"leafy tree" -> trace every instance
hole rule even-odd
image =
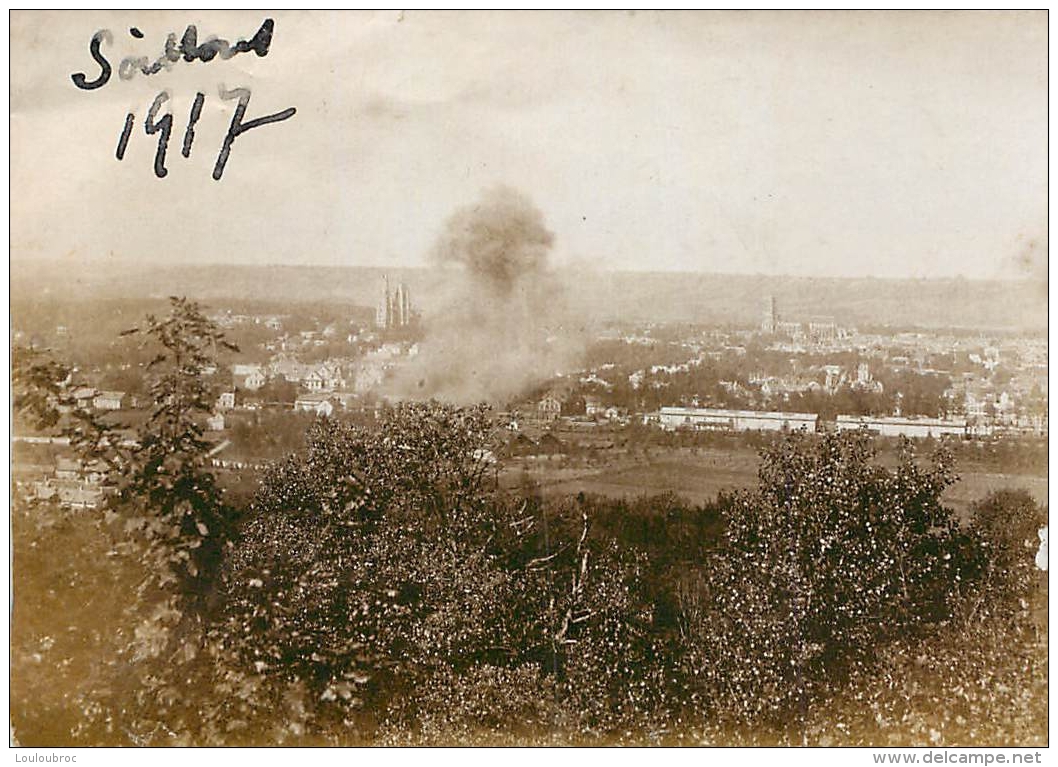
[[[179,731],[179,716],[172,713],[187,703],[177,680],[191,675],[189,668],[201,649],[201,625],[223,549],[231,541],[233,516],[205,463],[211,445],[203,439],[203,421],[216,398],[206,371],[216,365],[216,355],[225,349],[235,349],[194,302],[172,297],[167,317],[148,316],[142,325],[123,334],[139,336],[155,356],[148,367],[147,384],[153,404],[148,417],[130,439],[121,423],[74,405],[69,381],[53,383],[64,367],[29,355],[20,363],[19,382],[29,393],[21,400],[22,406],[38,413],[65,433],[81,462],[105,462],[106,510],[102,521],[114,539],[113,555],[121,554],[140,579],[125,597],[125,616],[134,623],[115,654],[103,663],[111,675],[107,683],[86,692],[83,702],[88,730],[104,726],[114,742],[146,743],[172,727]]]
[[[480,706],[482,699],[506,701],[506,710],[518,707],[527,726],[548,729],[560,721],[583,733],[608,731],[655,710],[645,683],[628,683],[654,673],[645,625],[651,621],[651,603],[637,596],[641,582],[638,559],[590,540],[584,513],[549,519],[542,509],[498,497],[484,452],[492,427],[485,411],[410,403],[386,412],[372,429],[322,418],[309,433],[307,451],[276,466],[264,481],[242,539],[232,554],[224,578],[224,617],[210,634],[226,702],[207,725],[208,740],[230,740],[239,733],[266,730],[289,742],[312,733],[328,742],[380,736],[395,742],[434,742],[446,732],[486,733],[512,724]],[[285,711],[282,725],[275,724],[275,711]],[[236,735],[224,730],[233,721]]]
[[[124,454],[121,474],[115,477],[117,501],[128,531],[140,531],[147,550],[143,555],[157,561],[156,586],[163,588],[171,582],[188,606],[199,610],[212,583],[223,545],[230,538],[233,510],[227,507],[206,464],[206,455],[213,446],[203,438],[205,417],[212,413],[217,391],[206,371],[217,366],[217,354],[223,350],[238,351],[193,301],[172,297],[169,315],[161,318],[149,314],[144,323],[124,335],[139,334],[156,353],[147,368],[147,386],[152,404],[148,419],[138,431],[137,440]]]
[[[480,599],[473,611],[455,612],[456,593],[492,584],[481,573],[491,556],[489,546],[500,522],[489,518],[481,501],[489,465],[474,454],[484,443],[491,424],[481,410],[459,411],[424,405],[410,405],[387,412],[376,430],[322,418],[309,430],[307,453],[277,464],[264,479],[239,546],[231,555],[224,581],[225,616],[213,633],[232,684],[248,675],[262,678],[263,689],[250,700],[233,700],[234,710],[223,715],[248,725],[255,715],[267,716],[295,690],[309,698],[308,709],[339,722],[366,700],[384,700],[394,686],[412,683],[403,675],[436,657],[453,658],[481,643],[470,639],[492,599]]]
[[[47,351],[30,347],[15,345],[11,351],[11,376],[13,387],[13,408],[15,412],[29,417],[35,428],[43,430],[55,427],[60,423],[62,416],[61,406],[64,402],[64,384],[72,374],[69,367],[53,359]]]
[[[152,405],[149,416],[130,440],[121,422],[80,407],[73,400],[72,369],[33,349],[15,349],[12,375],[16,391],[15,408],[33,417],[41,427],[57,428],[68,437],[79,459],[85,463],[103,462],[107,467],[108,507],[122,518],[127,533],[138,532],[138,542],[147,548],[139,554],[154,561],[150,580],[142,586],[163,589],[174,583],[174,592],[188,606],[200,608],[230,531],[232,510],[226,507],[205,460],[212,445],[203,438],[205,417],[212,411],[216,391],[205,371],[216,366],[217,352],[236,349],[193,301],[172,297],[168,317],[148,316],[142,325],[124,332],[124,336],[139,335],[154,356],[147,368],[147,383]]]
[[[1025,490],[998,490],[972,505],[971,525],[987,552],[985,572],[981,579],[981,589],[971,607],[973,618],[982,618],[985,613],[999,620],[1009,620],[1011,615],[1023,611],[1027,604],[1025,600],[1038,588],[1040,579],[1034,556],[1040,544],[1038,531],[1047,524],[1047,515]]]
[[[747,722],[792,715],[852,670],[869,666],[877,649],[894,638],[923,631],[950,618],[961,580],[973,570],[974,552],[939,499],[954,477],[945,455],[938,454],[932,467],[918,466],[909,444],[898,466],[891,471],[874,465],[870,439],[862,435],[828,435],[814,443],[805,435],[796,434],[764,453],[759,491],[736,494],[727,512],[725,548],[709,564],[705,586],[708,604],[688,626],[687,667],[692,699],[711,705],[719,716]]]

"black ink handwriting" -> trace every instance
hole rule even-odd
[[[256,118],[244,123],[243,118],[251,95],[249,90],[244,88],[236,88],[230,91],[220,91],[221,98],[227,100],[238,98],[238,103],[212,175],[216,181],[221,179],[233,143],[238,136],[252,129],[268,124],[282,121],[290,118],[296,113],[296,109],[291,107],[274,114]]]
[[[70,76],[76,87],[86,90],[92,90],[102,87],[109,81],[112,70],[109,63],[99,50],[102,40],[112,44],[112,36],[109,30],[100,30],[95,33],[91,39],[89,46],[90,53],[92,57],[100,67],[101,71],[99,76],[94,80],[88,82],[85,73],[76,73]]]
[[[229,91],[221,88],[220,95],[223,100],[238,100],[229,128],[225,137],[212,174],[215,181],[221,179],[236,138],[253,129],[286,120],[296,114],[296,108],[291,107],[276,113],[244,121],[251,94],[250,90],[245,88],[235,88]],[[165,178],[168,172],[165,163],[167,147],[173,128],[173,115],[168,113],[158,119],[158,111],[171,96],[163,90],[154,100],[146,116],[144,126],[147,135],[160,134],[154,162],[154,173],[159,178]],[[205,94],[198,92],[193,102],[184,135],[181,154],[189,159],[195,137],[195,128],[201,114],[205,100]],[[135,119],[134,113],[128,113],[118,142],[116,159],[123,160]]]
[[[178,43],[176,33],[169,33],[162,54],[152,62],[147,56],[127,56],[118,65],[119,79],[130,80],[138,71],[147,76],[169,69],[181,59],[189,63],[197,60],[206,63],[218,57],[223,61],[242,53],[253,52],[260,57],[267,56],[274,32],[274,20],[267,17],[253,36],[248,40],[240,40],[233,44],[222,38],[211,38],[199,44],[196,25],[188,25]],[[113,37],[110,30],[105,29],[94,33],[89,45],[89,53],[100,68],[100,76],[89,82],[85,73],[76,73],[71,76],[74,85],[83,90],[94,90],[107,84],[112,74],[111,64],[101,51],[102,41],[113,45]],[[142,39],[144,35],[137,27],[131,27],[128,32],[133,38]]]

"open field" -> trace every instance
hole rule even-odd
[[[759,460],[755,452],[749,449],[721,450],[655,449],[649,458],[622,457],[600,467],[564,467],[557,461],[521,461],[507,466],[502,482],[512,488],[527,478],[546,495],[553,496],[585,492],[614,498],[650,495],[673,492],[697,504],[713,500],[719,492],[756,486]],[[1047,504],[1047,476],[974,471],[971,466],[959,471],[960,480],[944,494],[946,501],[959,511],[965,510],[972,502],[1000,489],[1023,489],[1028,491],[1038,503]]]
[[[751,448],[718,449],[662,448],[654,447],[647,457],[619,453],[593,466],[553,459],[509,459],[500,474],[501,486],[514,488],[529,482],[547,496],[569,495],[583,492],[613,498],[630,498],[673,492],[696,504],[712,501],[720,492],[755,487],[760,458]],[[944,499],[960,512],[992,491],[1003,489],[1025,489],[1040,504],[1047,505],[1048,480],[1046,476],[978,470],[971,463],[958,466],[959,481],[947,491]],[[64,446],[14,443],[12,457],[13,478],[24,481],[38,480],[53,469],[56,457],[70,450]],[[221,485],[236,498],[249,499],[257,487],[253,474],[221,472]]]

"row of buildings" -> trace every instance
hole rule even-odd
[[[74,389],[69,395],[71,405],[83,410],[94,409],[104,411],[113,411],[120,410],[131,404],[135,406],[130,397],[124,391],[98,390],[92,387],[85,386]]]
[[[644,423],[657,425],[667,430],[776,431],[805,430],[813,433],[823,427],[817,414],[792,412],[733,410],[708,408],[662,407],[658,412],[644,415]],[[839,431],[864,431],[883,436],[918,438],[965,437],[975,436],[972,424],[965,419],[914,418],[910,417],[838,415],[832,427]]]
[[[108,467],[101,461],[86,463],[75,459],[59,456],[54,467],[41,481],[34,482],[34,496],[39,500],[56,500],[62,507],[76,509],[96,509],[102,504],[106,489],[103,484]]]

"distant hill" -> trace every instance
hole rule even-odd
[[[1047,329],[1047,287],[1027,281],[994,281],[955,279],[912,280],[784,277],[740,275],[645,273],[606,273],[592,279],[578,293],[588,311],[600,311],[609,303],[623,316],[642,319],[693,320],[711,322],[760,323],[766,296],[774,295],[780,319],[803,321],[815,316],[832,316],[840,325],[878,325],[1036,331]]]
[[[566,278],[569,303],[588,319],[645,321],[754,324],[760,321],[765,296],[774,295],[782,319],[805,320],[814,316],[832,316],[839,324],[962,328],[1038,332],[1047,330],[1047,285],[1025,281],[943,280],[843,279],[685,273],[560,271]],[[437,285],[444,275],[432,269],[364,267],[205,265],[184,264],[150,265],[123,263],[92,264],[11,260],[11,292],[14,305],[38,295],[65,300],[162,297],[179,293],[208,303],[228,299],[345,303],[355,306],[372,306],[376,302],[382,275],[408,283],[415,306],[428,314],[440,297]]]

